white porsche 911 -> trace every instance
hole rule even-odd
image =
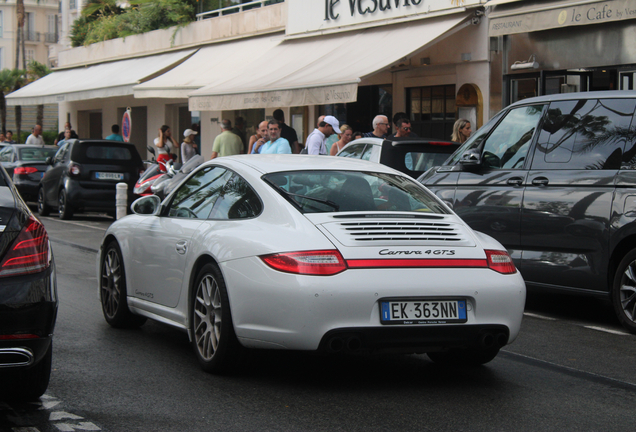
[[[98,289],[105,320],[114,327],[140,326],[149,318],[186,330],[203,370],[219,373],[231,365],[242,348],[368,352],[426,353],[433,361],[463,364],[482,364],[494,359],[501,347],[512,342],[519,332],[525,301],[525,284],[505,249],[497,241],[470,228],[426,188],[405,175],[379,164],[336,157],[289,155],[246,155],[218,158],[199,166],[162,203],[157,196],[142,197],[132,205],[133,214],[113,223],[105,235],[98,260]]]

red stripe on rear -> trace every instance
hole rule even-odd
[[[448,268],[488,268],[487,260],[483,259],[354,259],[352,260],[346,260],[347,264],[350,269],[361,268]]]

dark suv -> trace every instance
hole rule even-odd
[[[480,129],[442,166],[426,173],[418,179],[446,202],[473,228],[493,236],[507,248],[530,289],[544,289],[581,294],[609,296],[621,323],[632,333],[636,333],[636,118],[636,92],[614,91],[564,94],[525,99],[502,110]]]
[[[51,207],[57,208],[60,219],[70,219],[75,211],[103,211],[115,215],[115,203],[116,183],[123,182],[128,184],[128,203],[134,200],[133,188],[144,168],[141,158],[133,144],[102,140],[71,140],[62,145],[54,157],[46,160],[50,166],[42,178],[38,194],[38,213],[45,217],[50,211]]]

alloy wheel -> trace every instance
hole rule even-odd
[[[109,249],[103,262],[101,286],[101,300],[104,313],[110,318],[114,318],[117,312],[121,298],[121,290],[122,272],[120,256],[115,249]]]
[[[203,360],[209,361],[213,358],[218,349],[221,336],[222,316],[222,308],[221,293],[218,285],[214,277],[208,274],[203,277],[198,287],[194,301],[194,330],[196,341],[196,345],[199,353]]]
[[[632,261],[626,268],[621,279],[619,290],[619,297],[620,305],[625,316],[627,318],[632,322],[636,322],[636,261]]]

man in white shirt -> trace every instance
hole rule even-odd
[[[319,123],[317,128],[307,137],[306,144],[307,154],[314,155],[328,155],[328,151],[325,144],[326,138],[336,133],[341,133],[339,126],[339,121],[333,116],[325,116],[322,122]]]
[[[45,144],[44,140],[41,134],[42,132],[42,126],[40,125],[35,125],[34,130],[33,128],[33,133],[28,136],[26,141],[25,144],[32,144],[37,145],[44,146]]]

